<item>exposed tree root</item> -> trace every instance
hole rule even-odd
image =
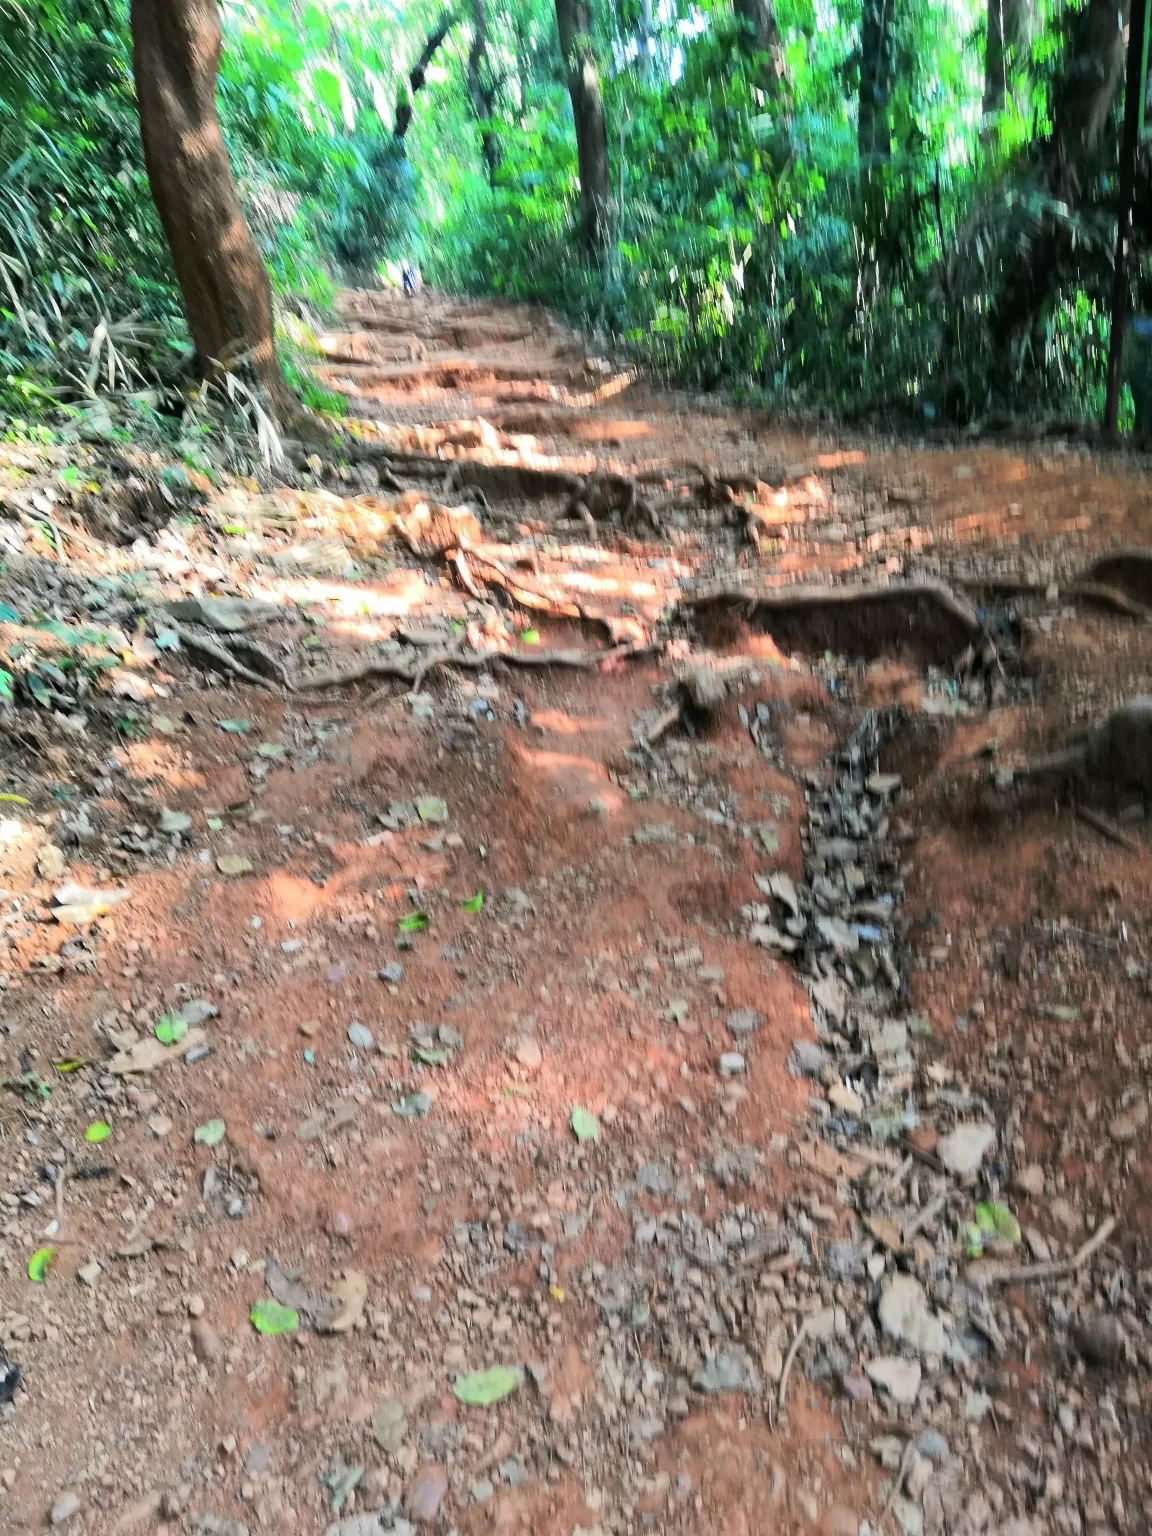
[[[166,616],[165,626],[176,633],[182,646],[193,652],[210,659],[218,668],[256,686],[271,688],[273,684],[265,677],[245,666],[228,651],[215,642],[196,635]],[[284,673],[282,685],[291,692],[293,685]]]
[[[423,656],[417,664],[394,658],[368,658],[342,672],[325,674],[298,688],[298,692],[310,694],[374,678],[398,679],[415,689],[433,669],[440,667],[480,670],[499,663],[526,669],[559,668],[590,670],[609,662],[658,655],[664,650],[661,643],[639,645],[627,644],[608,647],[598,651],[566,650],[535,651],[531,653],[507,651],[495,647],[486,651],[444,650]]]

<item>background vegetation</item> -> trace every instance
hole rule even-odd
[[[763,0],[621,0],[593,5],[589,45],[599,64],[609,147],[607,240],[594,261],[574,255],[579,186],[573,121],[552,0],[460,0],[456,11],[422,0],[399,9],[388,0],[224,0],[225,43],[218,102],[245,210],[274,282],[281,328],[299,340],[331,305],[336,287],[418,260],[426,282],[552,303],[676,375],[785,406],[898,413],[915,420],[981,423],[1011,410],[1097,414],[1102,394],[1122,80],[1100,0],[778,0],[774,10]],[[187,373],[191,351],[139,147],[127,10],[121,0],[0,0],[0,428],[26,432],[59,411],[84,413],[101,390],[117,392],[157,419]],[[409,75],[441,32],[415,91]],[[1150,205],[1142,175],[1137,206]]]

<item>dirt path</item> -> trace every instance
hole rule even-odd
[[[319,373],[363,422],[347,465],[310,461],[267,485],[95,448],[0,453],[0,627],[15,703],[0,718],[0,1346],[0,1481],[2,1530],[326,1531],[684,1532],[1079,1533],[1146,1530],[1149,1475],[1148,907],[1152,868],[1137,794],[1080,788],[1097,825],[1076,819],[1061,785],[1009,785],[1007,771],[1146,686],[1151,643],[1141,562],[1087,569],[1107,549],[1152,541],[1146,466],[1060,444],[951,451],[795,432],[647,387],[537,313],[445,301],[353,294]],[[1104,1240],[1074,1273],[1006,1282],[994,1266],[1070,1260],[1094,1232]],[[252,1309],[273,1300],[296,1315],[290,1333],[262,1334]]]

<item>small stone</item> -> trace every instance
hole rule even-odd
[[[188,1299],[187,1308],[190,1317],[195,1318],[199,1318],[203,1316],[205,1309],[205,1303],[203,1298],[199,1295],[193,1295]]]
[[[933,1429],[928,1429],[922,1432],[917,1442],[917,1450],[923,1456],[936,1461],[946,1461],[951,1451],[947,1441],[940,1433]]]
[[[588,798],[586,813],[588,819],[604,820],[609,816],[611,808],[606,798],[594,795]]]
[[[1072,1235],[1080,1231],[1083,1225],[1083,1216],[1070,1202],[1062,1197],[1058,1197],[1049,1203],[1048,1210],[1052,1218],[1062,1227],[1066,1234]]]
[[[101,1266],[98,1261],[94,1260],[77,1270],[77,1280],[89,1288],[94,1287],[102,1271]]]
[[[889,1336],[925,1355],[944,1357],[948,1351],[948,1336],[942,1322],[929,1311],[925,1290],[914,1277],[898,1273],[886,1285],[880,1299],[878,1313],[881,1326]]]
[[[367,1050],[372,1048],[374,1041],[373,1033],[365,1026],[361,1024],[351,1024],[347,1031],[347,1036],[351,1044],[358,1049]]]
[[[827,1090],[827,1099],[834,1109],[843,1114],[859,1117],[864,1111],[864,1101],[860,1095],[843,1084],[837,1083]]]
[[[887,1392],[895,1402],[906,1405],[915,1402],[921,1379],[920,1363],[889,1356],[873,1359],[866,1367],[867,1373],[874,1385]]]
[[[531,1072],[538,1070],[542,1064],[542,1052],[538,1043],[532,1037],[524,1037],[518,1043],[515,1049],[515,1057],[520,1066]]]
[[[81,1502],[76,1493],[70,1490],[66,1490],[59,1495],[51,1508],[50,1521],[53,1526],[62,1525],[78,1513],[81,1507]]]
[[[222,1351],[222,1346],[219,1336],[204,1318],[200,1317],[193,1320],[190,1331],[192,1349],[198,1360],[205,1363],[210,1363],[218,1359]]]
[[[1112,1120],[1108,1131],[1113,1141],[1123,1144],[1134,1141],[1142,1129],[1147,1125],[1149,1117],[1149,1108],[1147,1102],[1141,1102]]]
[[[852,1511],[841,1505],[833,1505],[828,1512],[826,1524],[827,1536],[858,1536],[860,1525],[859,1519]]]
[[[720,1056],[718,1065],[720,1075],[724,1077],[734,1076],[744,1073],[746,1069],[745,1057],[739,1052],[726,1052]]]
[[[974,1173],[980,1166],[987,1151],[996,1140],[995,1126],[984,1122],[974,1122],[957,1126],[950,1134],[942,1138],[937,1147],[937,1155],[948,1171],[961,1177]]]
[[[448,1483],[446,1472],[442,1466],[432,1463],[421,1468],[409,1486],[405,1496],[405,1510],[411,1520],[419,1524],[432,1524],[436,1520],[441,1503],[447,1491]]]
[[[67,865],[64,855],[58,847],[48,841],[41,846],[37,856],[36,867],[39,877],[44,880],[55,880],[61,878],[65,872]]]
[[[486,1503],[494,1494],[494,1485],[489,1479],[482,1479],[471,1485],[471,1495],[475,1503]]]
[[[1072,1341],[1078,1353],[1090,1364],[1098,1366],[1112,1366],[1122,1363],[1125,1358],[1128,1339],[1124,1329],[1118,1319],[1106,1314],[1099,1314],[1078,1322],[1071,1330]]]
[[[153,1114],[147,1121],[148,1130],[155,1139],[165,1139],[172,1133],[173,1123],[170,1118],[162,1114]]]
[[[729,1032],[737,1038],[749,1036],[763,1025],[763,1016],[753,1009],[745,1007],[734,1010],[728,1014],[726,1022]]]
[[[1034,1199],[1040,1198],[1044,1191],[1045,1177],[1043,1169],[1039,1164],[1032,1164],[1018,1170],[1013,1180],[1013,1186],[1019,1191]]]
[[[399,962],[391,962],[380,969],[379,974],[379,979],[390,985],[396,985],[402,980],[404,973],[404,965]]]
[[[403,1442],[407,1434],[408,1424],[406,1411],[402,1402],[395,1398],[383,1398],[377,1405],[372,1418],[372,1431],[374,1440],[381,1449],[389,1453],[395,1453]]]
[[[858,1403],[870,1402],[874,1395],[871,1382],[866,1375],[851,1373],[843,1377],[841,1384],[845,1395],[851,1400]]]
[[[737,1391],[758,1394],[761,1390],[759,1377],[751,1358],[741,1346],[731,1346],[720,1351],[699,1370],[693,1378],[693,1386],[699,1391],[709,1394],[731,1391]]]
[[[1051,1250],[1049,1244],[1037,1228],[1029,1226],[1023,1229],[1024,1240],[1033,1258],[1038,1262],[1049,1262],[1051,1258]]]

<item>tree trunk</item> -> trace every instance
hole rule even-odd
[[[555,0],[561,48],[566,68],[576,133],[580,189],[580,236],[582,252],[587,262],[597,264],[606,242],[609,195],[609,169],[606,128],[598,66],[592,43],[590,0]]]
[[[1031,36],[1032,20],[1031,0],[988,0],[987,7],[985,77],[982,111],[985,118],[994,117],[1005,109],[1010,76],[1021,69],[1026,56]]]
[[[784,73],[783,44],[774,13],[772,0],[734,0],[734,13],[742,24],[747,48],[754,55],[762,56],[765,60],[758,83],[767,94],[776,95]]]
[[[1076,211],[1082,204],[1084,190],[1099,164],[1101,143],[1124,73],[1129,0],[1089,0],[1084,9],[1071,15],[1064,71],[1053,93],[1053,130],[1038,152],[1040,182],[1050,198]],[[991,321],[994,336],[1011,346],[1032,329],[1059,285],[1062,268],[1073,254],[1074,244],[1068,219],[1047,214],[1040,232],[1030,241],[1013,248],[1006,266],[1004,285]]]
[[[487,24],[485,0],[473,0],[473,35],[468,57],[468,86],[470,99],[481,132],[481,148],[490,184],[494,185],[501,158],[499,143],[492,122],[493,113],[501,82],[492,79],[487,61]]]
[[[402,143],[411,124],[414,107],[414,97],[426,82],[426,72],[435,54],[446,38],[457,18],[450,12],[445,12],[436,26],[427,38],[418,60],[401,86],[397,101],[393,133],[394,142]]]
[[[201,371],[250,365],[267,391],[276,415],[293,418],[300,409],[282,374],[275,350],[270,280],[242,213],[217,113],[215,94],[222,39],[217,0],[131,0],[133,63],[144,156],[152,193],[169,245]]]
[[[891,155],[891,132],[889,109],[893,69],[893,0],[862,0],[860,75],[858,111],[858,154],[862,169],[868,174],[889,160]]]

